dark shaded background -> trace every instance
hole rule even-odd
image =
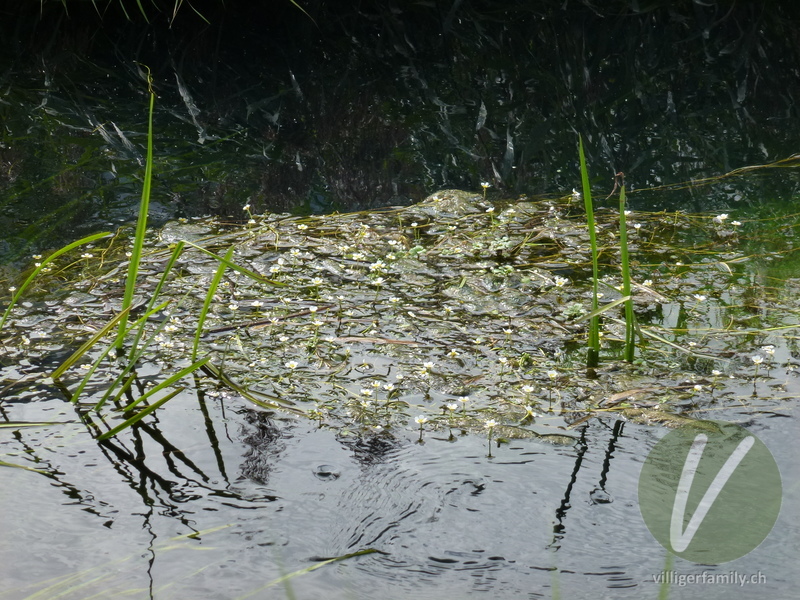
[[[157,89],[155,218],[211,213],[239,216],[245,202],[258,210],[331,211],[410,203],[442,187],[477,189],[487,180],[498,195],[559,195],[577,185],[576,144],[578,131],[584,135],[595,186],[610,191],[614,172],[624,171],[634,191],[631,201],[641,207],[727,210],[794,195],[798,183],[793,173],[729,180],[717,186],[658,195],[634,190],[721,174],[746,165],[768,163],[797,152],[800,40],[797,2],[603,2],[553,1],[301,2],[307,14],[287,0],[184,2],[176,15],[171,0],[145,3],[146,20],[133,0],[44,2],[4,2],[0,14],[0,116],[4,121],[0,149],[0,191],[4,196],[0,229],[27,227],[18,240],[0,250],[42,244],[57,228],[75,232],[132,219],[137,204],[146,122],[146,89],[138,62],[151,67]],[[55,198],[56,216],[44,219]]]

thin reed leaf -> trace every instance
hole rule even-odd
[[[596,318],[600,315],[626,302],[630,301],[631,296],[627,295],[602,306],[591,312],[576,319],[575,322],[578,323],[591,319]]]
[[[15,468],[21,469],[34,472],[41,474],[47,474],[47,472],[45,471],[22,465],[15,464],[0,460],[0,466]]]
[[[626,325],[624,359],[628,362],[633,362],[635,351],[635,339],[634,320],[633,301],[631,297],[631,284],[627,238],[626,217],[625,213],[626,205],[625,187],[623,183],[620,189],[620,237],[621,271],[623,289],[621,293],[629,298],[625,303],[625,321]]]
[[[130,306],[123,310],[94,335],[82,345],[55,370],[51,375],[53,380],[58,380],[62,374],[74,364],[91,348],[101,339],[106,335],[126,317],[131,308]]]
[[[186,388],[179,388],[174,390],[161,399],[144,409],[140,411],[119,425],[106,432],[95,438],[99,441],[111,438],[122,431],[138,422],[144,417],[158,409],[175,396],[184,390]]]
[[[169,274],[183,250],[185,243],[180,240],[176,245],[157,285],[153,292],[147,307],[148,312],[157,300],[166,281]],[[145,324],[143,320],[132,342],[129,361],[134,363],[134,356],[136,353],[139,342],[144,332]]]
[[[579,153],[582,187],[591,247],[593,280],[592,311],[593,316],[590,321],[589,328],[588,353],[587,358],[587,368],[591,369],[599,366],[599,316],[594,313],[598,308],[598,287],[599,275],[596,230],[588,171],[586,163],[582,136],[579,135]]]
[[[140,349],[130,357],[126,366],[108,386],[107,390],[101,399],[93,408],[92,410],[98,411],[106,402],[108,398],[114,391],[122,379],[126,377],[131,370],[134,369],[139,360],[155,337],[160,333],[167,324],[167,320],[165,318],[158,326]],[[155,307],[152,307],[146,312],[129,327],[128,332],[138,327],[143,328],[145,324],[151,316],[167,307],[171,303],[170,299]],[[94,367],[87,374],[82,383],[74,393],[76,397],[83,388],[94,371]],[[122,389],[117,392],[116,398],[120,397],[130,384],[130,380],[123,385]],[[104,353],[98,361],[105,357],[115,346],[112,344]],[[74,397],[73,402],[78,401]]]
[[[58,257],[80,246],[91,243],[105,237],[114,235],[109,232],[101,232],[103,233],[93,234],[80,239],[56,251],[42,261],[41,263],[15,292],[9,305],[0,319],[0,328],[1,330],[14,306],[26,289],[34,280],[42,270]]]
[[[163,389],[172,385],[187,375],[190,374],[203,366],[210,360],[211,356],[207,356],[174,374],[166,380],[155,386],[137,399],[126,406],[122,410],[126,412],[132,409],[132,408]]]
[[[122,308],[125,309],[131,306],[135,290],[147,226],[151,189],[153,165],[153,118],[155,98],[155,93],[152,87],[153,80],[149,68],[145,67],[147,71],[147,79],[148,91],[150,96],[148,126],[147,149],[145,171],[134,243],[130,259]],[[124,334],[126,330],[127,322],[126,318],[120,322],[115,345],[118,349],[122,348]]]
[[[336,562],[364,555],[375,553],[380,553],[381,551],[370,548],[324,560],[316,563],[310,566],[282,576],[257,589],[237,597],[236,600],[242,600],[253,596],[273,586],[284,582],[297,576],[309,573],[320,568]]]
[[[250,390],[240,385],[231,379],[217,366],[210,362],[202,367],[202,370],[236,393],[262,408],[269,409],[278,409],[287,410],[296,414],[306,416],[305,412],[296,408],[293,402]],[[268,400],[258,398],[259,394]]]
[[[192,360],[196,359],[200,338],[202,334],[204,323],[211,305],[212,300],[218,286],[226,269],[229,264],[235,248],[231,246],[226,253],[224,258],[222,259],[209,288],[205,298],[203,306],[199,315],[198,322],[193,344],[192,353]]]
[[[286,287],[287,284],[276,281],[265,277],[253,271],[247,269],[231,261],[227,258],[224,258],[198,245],[188,241],[183,242],[190,246],[191,246],[224,264],[233,270],[238,272],[257,282],[266,283],[280,287]]]

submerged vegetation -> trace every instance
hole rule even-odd
[[[694,419],[740,399],[731,386],[751,386],[756,397],[778,347],[794,349],[795,279],[767,286],[771,258],[781,253],[760,248],[757,224],[737,221],[726,215],[622,212],[630,230],[625,253],[620,253],[619,213],[607,207],[596,210],[597,280],[593,276],[592,246],[579,193],[558,200],[486,198],[485,194],[446,189],[411,207],[314,217],[258,213],[249,205],[243,207],[244,224],[208,219],[181,220],[147,232],[130,324],[125,327],[124,274],[132,241],[124,231],[48,261],[36,267],[39,278],[26,282],[26,302],[17,289],[1,335],[6,357],[2,373],[4,391],[19,396],[39,386],[56,386],[100,439],[109,438],[158,409],[189,384],[211,396],[238,397],[265,409],[306,417],[346,435],[390,435],[403,429],[449,433],[482,431],[497,443],[513,437],[538,437],[551,442],[571,443],[575,425],[612,412],[649,424],[709,426]],[[599,369],[587,375],[587,317],[598,319]],[[127,360],[114,359],[113,328],[124,325]],[[630,313],[635,311],[640,344],[631,356]],[[53,372],[52,356],[72,355]],[[630,273],[626,284],[621,269],[628,252]],[[77,351],[73,340],[88,339]]]

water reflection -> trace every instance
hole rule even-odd
[[[0,598],[19,598],[43,589],[67,598],[135,590],[134,597],[234,597],[289,596],[280,586],[264,587],[281,575],[352,551],[374,548],[378,553],[349,559],[289,580],[295,597],[367,598],[379,593],[391,598],[463,597],[490,592],[499,597],[554,596],[556,586],[569,597],[582,598],[614,591],[614,597],[640,598],[656,592],[646,579],[663,568],[663,555],[641,521],[636,503],[636,481],[641,462],[660,431],[629,423],[593,421],[580,427],[579,438],[572,446],[514,440],[495,449],[489,460],[485,440],[476,435],[463,437],[426,436],[426,444],[416,444],[414,432],[357,435],[316,428],[313,424],[245,407],[239,398],[206,395],[185,391],[156,420],[141,423],[122,436],[99,443],[86,434],[102,427],[80,412],[88,428],[78,423],[71,406],[43,397],[2,406],[5,420],[48,415],[48,419],[74,423],[38,429],[18,429],[0,438],[9,461],[30,461],[47,475],[4,469],[3,527],[6,543],[0,550],[0,568],[7,585]],[[771,573],[783,563],[775,552],[790,532],[777,532],[746,563]],[[57,558],[46,567],[9,572],[8,565],[35,565],[44,552]],[[338,477],[320,477],[321,467]]]

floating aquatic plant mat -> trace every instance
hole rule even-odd
[[[129,239],[123,234],[58,258],[15,306],[1,334],[4,353],[0,384],[5,399],[23,399],[54,388],[48,376],[84,341],[92,339],[57,376],[58,389],[107,437],[135,420],[134,403],[153,411],[175,395],[178,387],[194,386],[204,394],[306,417],[347,434],[404,430],[453,432],[486,430],[498,440],[525,436],[569,444],[575,426],[593,418],[623,418],[670,426],[691,423],[704,428],[727,407],[778,414],[788,409],[786,383],[793,373],[800,285],[790,237],[760,236],[760,232],[796,226],[791,218],[765,225],[735,222],[726,215],[629,214],[628,226],[638,338],[635,362],[621,361],[624,329],[620,299],[618,214],[611,209],[597,211],[603,291],[603,345],[600,368],[590,378],[585,371],[586,315],[591,306],[591,265],[583,204],[572,199],[491,203],[481,195],[444,190],[411,207],[327,216],[250,215],[249,224],[225,224],[212,219],[174,222],[149,235],[131,320],[145,324],[136,337],[135,369],[109,351],[122,296]]]

